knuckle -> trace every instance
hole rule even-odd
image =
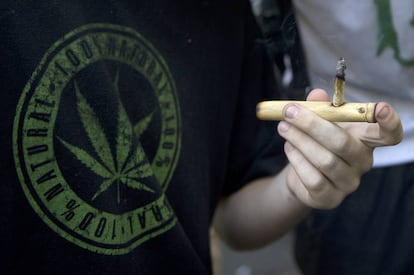
[[[398,134],[394,136],[390,136],[387,140],[387,143],[390,145],[395,145],[401,142],[404,137],[402,130],[400,132],[400,129],[396,129],[396,130],[392,132],[397,133],[398,133]]]
[[[315,129],[317,129],[320,122],[319,123],[316,119],[309,117],[311,116],[306,116],[304,120],[306,119],[307,120],[304,127],[305,128],[307,132],[311,132]]]
[[[332,146],[335,151],[341,151],[345,149],[350,148],[352,145],[352,140],[348,135],[344,134],[342,135],[338,135],[335,139]]]
[[[321,207],[321,209],[329,210],[334,209],[340,205],[344,198],[344,197],[341,192],[337,192],[334,194],[330,194],[330,196],[326,198],[326,199]]]
[[[343,190],[348,194],[355,192],[358,189],[360,182],[359,178],[354,178],[350,180],[344,185],[344,186]]]
[[[311,132],[318,127],[320,118],[308,110],[303,109],[298,114],[294,122],[301,130],[307,132]]]
[[[326,179],[321,176],[317,177],[314,177],[308,181],[308,182],[306,185],[307,188],[310,192],[315,193],[319,193],[323,191],[326,183]]]
[[[338,161],[335,155],[331,154],[326,154],[319,162],[318,168],[323,171],[330,171],[334,170],[337,166],[338,165]]]
[[[373,166],[374,159],[373,154],[371,154],[364,163],[364,165],[362,165],[362,169],[363,169],[361,174],[368,172]]]
[[[367,156],[356,163],[359,165],[354,165],[354,168],[358,174],[359,175],[361,175],[367,172],[372,168],[374,160],[373,154],[371,149],[371,151],[364,155]]]

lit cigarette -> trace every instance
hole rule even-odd
[[[336,107],[340,106],[345,103],[344,97],[345,91],[345,74],[346,64],[344,58],[342,58],[338,60],[336,68],[336,76],[334,82],[333,98],[332,105]]]

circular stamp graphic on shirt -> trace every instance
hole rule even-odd
[[[176,167],[180,152],[181,138],[180,113],[174,80],[165,61],[160,54],[145,38],[130,28],[108,24],[91,24],[79,28],[67,34],[48,50],[25,87],[17,108],[13,132],[15,161],[20,181],[25,194],[32,207],[47,225],[65,239],[79,246],[101,254],[116,255],[127,253],[144,242],[167,231],[176,224],[176,218],[164,194]]]

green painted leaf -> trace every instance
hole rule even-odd
[[[126,164],[123,170],[123,171],[127,171],[136,168],[138,163],[139,164],[145,161],[146,161],[146,156],[141,144],[142,143],[138,143],[132,155],[129,160]]]
[[[110,178],[112,179],[107,179],[103,181],[99,188],[97,192],[93,195],[92,200],[95,200],[99,195],[105,191],[114,183],[114,179]]]
[[[125,110],[121,104],[119,104],[118,121],[118,128],[116,141],[116,145],[117,163],[119,165],[118,169],[120,170],[124,166],[131,151],[132,147],[132,126],[128,118]]]
[[[125,109],[120,99],[119,90],[119,70],[117,70],[113,83],[114,88],[118,97],[118,125],[116,141],[116,158],[118,166],[118,170],[121,170],[127,160],[129,154],[132,148],[132,138],[133,132],[132,126]]]
[[[148,126],[152,120],[154,112],[153,112],[147,116],[137,123],[134,127],[134,133],[139,137],[143,134],[148,127]]]
[[[129,170],[122,174],[124,174],[128,176],[128,177],[132,177],[137,178],[139,179],[148,177],[153,176],[153,171],[151,166],[148,162],[144,162],[144,163],[137,164],[136,166]]]
[[[96,174],[104,178],[107,178],[112,177],[112,172],[107,170],[101,163],[90,155],[85,151],[75,146],[70,144],[59,137],[57,137],[60,142],[70,151],[75,155],[78,160],[86,166],[92,171]]]
[[[83,126],[94,149],[100,160],[97,160],[84,150],[72,145],[58,137],[61,143],[76,156],[76,158],[96,174],[104,178],[98,189],[91,199],[94,200],[114,184],[118,184],[117,193],[117,200],[120,204],[120,192],[119,185],[123,184],[129,187],[137,190],[141,190],[153,193],[154,190],[142,183],[140,179],[154,176],[151,165],[148,161],[139,139],[135,149],[132,141],[135,133],[137,138],[145,131],[152,120],[153,113],[147,116],[139,122],[133,127],[119,96],[119,70],[117,72],[113,82],[115,91],[118,97],[118,119],[116,142],[116,157],[112,153],[111,148],[105,133],[93,109],[82,94],[76,81],[74,83],[75,90],[77,101],[77,109]]]
[[[129,187],[134,189],[147,191],[148,192],[154,193],[154,190],[150,188],[144,184],[137,180],[133,178],[129,178],[123,178],[121,181]]]
[[[78,86],[76,80],[74,83],[76,92],[77,102],[77,108],[84,128],[95,151],[98,155],[103,163],[112,171],[115,171],[116,169],[113,157],[111,151],[110,146],[103,129],[100,124],[95,113],[81,93]]]

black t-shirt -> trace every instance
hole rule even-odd
[[[255,116],[255,105],[259,100],[276,97],[272,71],[264,51],[255,41],[259,34],[247,1],[111,1],[58,1],[2,1],[0,5],[0,83],[2,98],[0,102],[1,179],[0,190],[0,240],[3,250],[0,267],[8,274],[25,270],[38,274],[210,274],[209,228],[215,208],[220,197],[229,195],[251,179],[276,173],[285,162],[281,148],[281,139],[276,136],[273,123],[259,122]]]

